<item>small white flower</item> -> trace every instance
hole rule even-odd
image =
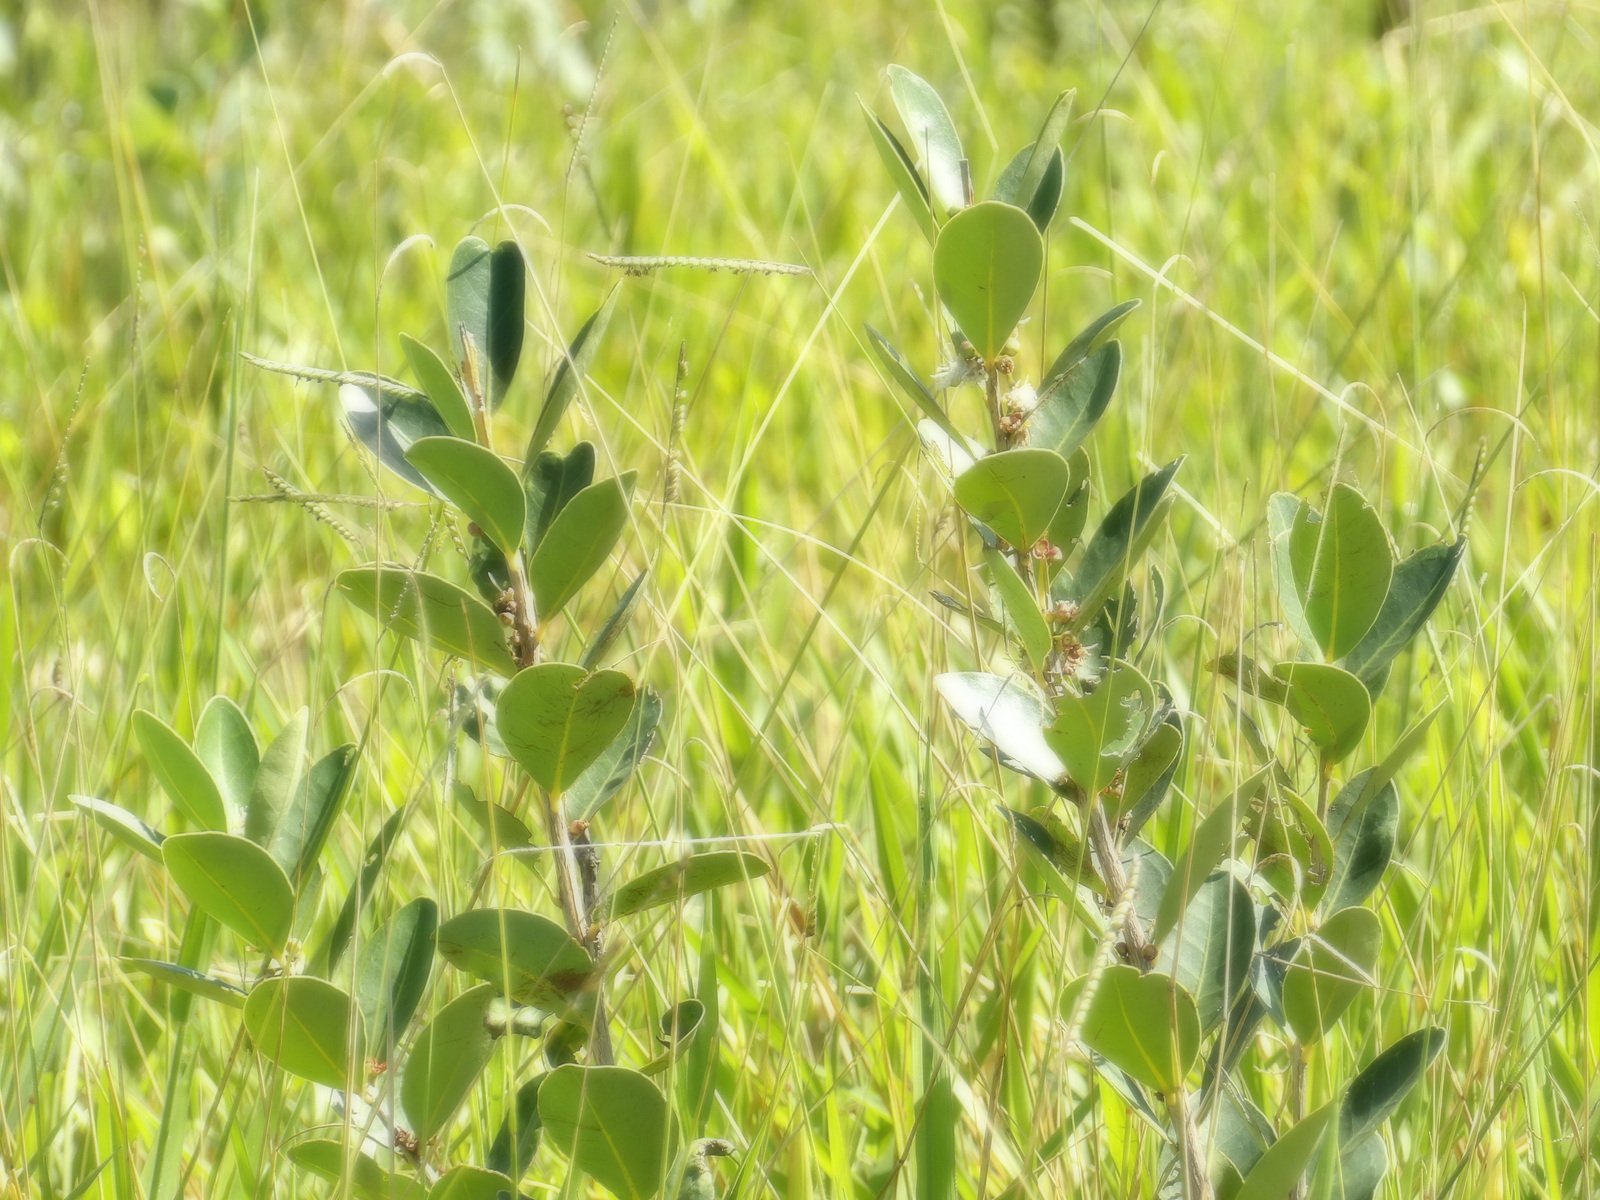
[[[969,383],[981,386],[984,378],[982,371],[975,366],[971,360],[956,357],[949,360],[939,367],[932,375],[931,381],[937,391]]]

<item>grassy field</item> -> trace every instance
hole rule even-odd
[[[102,796],[162,824],[168,807],[129,728],[140,706],[188,733],[212,694],[233,696],[263,736],[309,705],[313,749],[366,739],[316,920],[328,925],[385,816],[406,804],[416,812],[381,878],[379,908],[428,894],[449,914],[477,893],[553,912],[548,876],[486,852],[446,790],[448,682],[435,659],[389,639],[328,589],[335,570],[375,558],[414,558],[431,528],[420,493],[379,476],[342,429],[334,390],[252,370],[239,355],[406,374],[398,335],[442,336],[444,262],[464,234],[518,238],[532,266],[525,371],[535,382],[613,283],[621,287],[610,335],[560,436],[595,440],[603,468],[641,470],[633,528],[581,612],[589,629],[645,564],[647,600],[622,643],[624,667],[668,696],[667,730],[606,828],[607,871],[655,865],[680,838],[744,837],[771,857],[770,877],[633,930],[637,952],[614,987],[619,1059],[650,1058],[652,1021],[713,964],[721,995],[716,1101],[706,1131],[741,1148],[720,1174],[727,1196],[913,1196],[907,1149],[919,1118],[919,946],[932,957],[956,1100],[959,1196],[1148,1196],[1158,1149],[1066,1043],[1054,996],[1096,947],[1063,912],[1014,891],[1015,849],[993,803],[1023,789],[989,768],[931,691],[934,673],[974,661],[968,634],[929,594],[965,588],[948,503],[864,343],[865,322],[887,331],[926,375],[937,366],[929,256],[871,150],[856,97],[889,112],[883,67],[900,61],[940,86],[987,185],[1063,87],[1079,90],[1062,216],[1049,243],[1045,301],[1022,332],[1035,370],[1082,323],[1122,298],[1145,301],[1124,331],[1126,374],[1095,451],[1101,496],[1183,452],[1182,499],[1160,546],[1171,592],[1165,670],[1198,720],[1191,759],[1151,840],[1170,853],[1234,770],[1228,695],[1206,665],[1263,617],[1265,499],[1279,489],[1314,496],[1336,475],[1364,489],[1404,549],[1451,534],[1478,454],[1486,455],[1464,570],[1375,713],[1383,744],[1440,700],[1443,711],[1401,777],[1400,867],[1374,902],[1384,925],[1381,1004],[1364,998],[1315,1064],[1312,1103],[1402,1033],[1428,1022],[1449,1028],[1446,1051],[1391,1124],[1388,1197],[1588,1196],[1600,1192],[1600,875],[1596,711],[1600,456],[1600,7],[1547,0],[1414,5],[1410,21],[1383,21],[1381,2],[750,2],[304,4],[70,0],[0,9],[0,670],[0,965],[0,1195],[113,1197],[334,1195],[287,1166],[283,1138],[330,1117],[318,1090],[272,1073],[237,1038],[233,1011],[198,1002],[183,1020],[170,992],[118,965],[118,956],[177,959],[188,906],[159,870],[82,819],[68,795]],[[677,270],[624,279],[585,253],[747,257],[806,265],[808,277]],[[461,1154],[491,1135],[523,1067],[508,1050],[453,1129]],[[396,507],[269,503],[270,473],[305,493],[389,497]],[[1269,1046],[1253,1094],[1277,1113],[1283,1073]],[[561,1160],[544,1155],[524,1188],[558,1195]],[[682,344],[689,393],[674,437],[673,383]],[[497,769],[467,751],[459,768],[493,787]],[[919,796],[932,805],[932,844],[918,842]]]

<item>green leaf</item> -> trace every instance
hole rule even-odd
[[[963,509],[1015,549],[1029,550],[1045,535],[1059,507],[1076,484],[1069,463],[1058,454],[1048,449],[1024,448],[995,453],[978,460],[954,479],[954,497]]]
[[[539,618],[543,621],[555,616],[607,560],[629,519],[629,500],[637,473],[631,472],[584,487],[559,511],[529,562],[528,573]]]
[[[998,201],[985,201],[958,212],[940,231],[934,254],[934,279],[938,293],[958,328],[987,362],[997,358],[1030,304],[1042,274],[1044,255],[1042,239],[1030,216],[1021,209]]]
[[[438,925],[438,907],[432,899],[419,898],[402,907],[372,938],[362,943],[355,972],[355,992],[373,1053],[385,1059],[403,1037],[425,989],[431,969]]]
[[[496,1036],[486,1018],[490,1006],[498,1002],[499,988],[486,984],[471,988],[443,1007],[417,1038],[408,1055],[401,1074],[400,1099],[407,1121],[419,1140],[426,1141],[443,1129],[466,1097],[493,1055]],[[451,923],[447,922],[440,932],[441,939]]]
[[[1090,929],[1100,933],[1104,920],[1085,899],[1082,889],[1103,887],[1103,883],[1081,839],[1063,822],[1042,805],[1030,815],[1001,805],[1000,809],[1017,834],[1017,842],[1042,877],[1045,887],[1066,905]]]
[[[336,577],[336,585],[356,607],[376,616],[388,628],[438,649],[507,675],[516,667],[506,639],[506,629],[490,607],[456,585],[438,577],[397,565],[376,563],[345,570]]]
[[[899,352],[883,335],[871,326],[865,326],[868,343],[883,369],[902,394],[914,404],[917,409],[958,445],[963,443],[962,437],[939,402],[929,390],[920,377]]]
[[[1020,642],[1035,672],[1042,672],[1053,647],[1053,639],[1047,622],[1031,590],[1005,555],[993,549],[985,551],[985,560],[991,583],[1000,600],[1000,606],[1005,615],[1007,631]]]
[[[1354,1143],[1340,1146],[1336,1155],[1324,1154],[1317,1171],[1312,1195],[1318,1200],[1372,1200],[1389,1168],[1388,1152],[1380,1134],[1372,1133]]]
[[[1362,903],[1377,887],[1389,865],[1396,842],[1399,816],[1398,796],[1393,783],[1386,783],[1369,796],[1373,771],[1357,774],[1338,794],[1329,808],[1328,823],[1333,831],[1333,863],[1325,901],[1334,910]]]
[[[935,687],[956,715],[975,732],[992,744],[1003,765],[1055,785],[1066,775],[1066,768],[1044,737],[1044,727],[1052,717],[1034,687],[1023,676],[1005,677],[983,673],[944,673],[935,678]]]
[[[1283,1007],[1287,1023],[1302,1043],[1314,1044],[1331,1029],[1362,990],[1376,986],[1372,975],[1382,943],[1382,930],[1377,915],[1364,907],[1343,908],[1329,916],[1316,931],[1301,940],[1298,954],[1289,967],[1283,983]]]
[[[1070,587],[1079,606],[1076,624],[1080,629],[1086,627],[1104,605],[1122,586],[1132,566],[1152,542],[1170,505],[1166,493],[1183,460],[1180,456],[1148,476],[1121,497],[1106,515],[1084,551]]]
[[[464,784],[456,783],[454,796],[455,804],[466,813],[484,833],[491,853],[526,847],[534,844],[532,832],[524,821],[504,806],[480,800]]]
[[[448,334],[457,365],[464,364],[467,357],[464,336],[471,338],[480,367],[487,367],[489,344],[489,300],[492,270],[492,252],[487,242],[475,236],[470,236],[459,241],[453,253],[446,280]]]
[[[1360,745],[1371,716],[1371,701],[1365,688],[1355,676],[1332,664],[1292,662],[1278,664],[1272,672],[1275,678],[1286,685],[1285,706],[1319,748],[1328,762],[1338,762]]]
[[[876,150],[907,211],[931,244],[936,236],[936,223],[926,189],[909,154],[884,122],[858,97]]]
[[[649,566],[640,570],[618,600],[611,613],[598,632],[585,648],[578,664],[587,670],[594,669],[609,650],[626,625],[642,594],[642,588],[649,574]]]
[[[1245,889],[1232,877],[1222,873],[1203,883],[1160,948],[1153,969],[1173,977],[1194,999],[1202,1033],[1207,1033],[1221,1021],[1249,984],[1249,974],[1256,941],[1256,912]]]
[[[221,793],[215,781],[198,756],[178,734],[152,713],[139,708],[133,712],[132,722],[135,735],[152,771],[176,807],[193,823],[203,829],[224,830],[228,827],[228,818]]]
[[[1441,601],[1465,552],[1467,543],[1464,538],[1451,543],[1426,547],[1409,556],[1396,567],[1384,602],[1367,634],[1346,655],[1343,665],[1363,681],[1374,698],[1383,690],[1392,661],[1421,629]]]
[[[1110,403],[1119,379],[1122,357],[1120,342],[1110,341],[1061,374],[1053,377],[1042,387],[1027,425],[1031,445],[1055,450],[1064,457],[1070,456],[1083,443]]]
[[[1019,179],[1018,193],[1026,198],[1035,194],[1045,180],[1052,163],[1060,153],[1061,143],[1070,124],[1076,89],[1068,89],[1058,94],[1041,127],[1040,133],[1029,149],[1028,156]]]
[[[1357,490],[1338,483],[1330,490],[1327,515],[1320,517],[1309,506],[1301,505],[1289,533],[1288,553],[1296,594],[1313,638],[1330,660],[1339,658],[1359,644],[1373,624],[1389,591],[1393,562],[1387,534],[1373,509]]]
[[[1059,207],[1065,180],[1065,159],[1059,147],[1043,159],[1045,164],[1043,174],[1035,185],[1029,185],[1023,181],[1023,173],[1034,154],[1034,144],[1030,144],[1017,153],[1002,173],[996,185],[994,199],[1024,209],[1042,235],[1047,231]]]
[[[306,1080],[343,1090],[361,1082],[364,1062],[364,1041],[359,1009],[345,992],[325,980],[305,975],[267,978],[251,989],[244,1010],[244,1024],[258,1050],[284,1070]]]
[[[118,806],[97,798],[71,794],[69,801],[122,844],[157,862],[162,862],[161,846],[165,836],[133,814]]]
[[[546,447],[570,404],[578,393],[583,378],[589,371],[610,319],[618,289],[612,288],[597,311],[589,317],[571,344],[566,355],[558,362],[524,457],[525,461],[531,461]]]
[[[489,1150],[486,1161],[489,1168],[513,1179],[520,1179],[530,1164],[540,1141],[542,1129],[537,1103],[538,1092],[547,1076],[540,1074],[520,1086],[507,1110],[505,1118]]]
[[[337,1190],[336,1195],[348,1195],[353,1200],[425,1200],[429,1195],[428,1189],[417,1180],[391,1172],[353,1143],[348,1146],[336,1139],[313,1138],[296,1142],[287,1149],[286,1156],[296,1167],[349,1190]]]
[[[559,925],[543,916],[511,909],[475,909],[448,920],[437,931],[437,952],[457,969],[493,984],[512,1000],[559,1013],[568,997],[586,987],[596,967],[591,955]]]
[[[1431,1026],[1405,1036],[1377,1056],[1348,1086],[1341,1106],[1340,1135],[1345,1145],[1352,1145],[1376,1131],[1398,1108],[1405,1097],[1418,1082],[1447,1039],[1445,1030]]]
[[[1246,1178],[1234,1200],[1282,1200],[1296,1187],[1317,1153],[1337,1111],[1337,1103],[1330,1103],[1307,1116],[1281,1137],[1261,1156]]]
[[[1174,861],[1171,881],[1163,894],[1152,936],[1158,943],[1163,941],[1211,873],[1224,859],[1247,812],[1249,803],[1260,790],[1268,775],[1269,768],[1263,768],[1243,783],[1201,822],[1195,831],[1185,852]]]
[[[303,707],[294,713],[264,752],[255,776],[245,820],[245,834],[253,841],[269,850],[280,823],[291,804],[301,773],[308,736],[309,710]],[[278,859],[288,875],[291,868]],[[291,885],[297,881],[289,874]]]
[[[1170,710],[1139,747],[1124,769],[1124,777],[1115,810],[1119,820],[1126,820],[1130,832],[1136,832],[1156,809],[1170,787],[1177,773],[1184,742],[1183,728],[1177,715]]]
[[[898,65],[890,65],[887,72],[892,97],[906,130],[910,151],[924,161],[932,196],[945,211],[961,209],[967,202],[962,165],[965,156],[956,129],[943,102],[931,85],[909,70]]]
[[[417,441],[427,437],[448,436],[449,428],[429,401],[421,395],[398,395],[381,393],[376,387],[347,383],[341,385],[339,395],[344,417],[354,436],[376,456],[381,464],[403,480],[431,494],[438,494],[426,478],[406,460],[406,451]]]
[[[548,1139],[582,1170],[622,1200],[643,1200],[656,1195],[663,1183],[670,1136],[670,1118],[666,1100],[645,1076],[622,1067],[564,1065],[551,1072],[539,1090],[538,1107]]]
[[[609,669],[590,673],[574,665],[550,662],[520,671],[502,692],[497,703],[497,727],[508,750],[541,787],[553,793],[563,792],[604,752],[627,722],[635,701],[635,685],[626,675]]]
[[[276,953],[284,948],[293,922],[294,896],[283,870],[264,849],[245,838],[217,832],[201,832],[170,836],[162,844],[162,856],[169,873],[193,905],[245,938],[253,946]]]
[[[463,1163],[449,1170],[436,1182],[428,1193],[428,1200],[503,1200],[516,1194],[513,1182],[506,1174],[492,1169]]]
[[[117,961],[127,970],[135,971],[191,994],[220,1002],[234,1008],[243,1009],[247,992],[233,984],[179,964],[152,959],[132,957],[119,957]]]
[[[571,499],[593,482],[596,456],[593,443],[581,442],[565,455],[545,450],[524,466],[522,484],[525,498],[526,516],[523,544],[525,552],[531,556],[538,548],[554,520]]]
[[[735,851],[715,851],[695,855],[647,871],[616,890],[613,896],[610,910],[612,917],[622,917],[653,907],[673,903],[716,888],[765,876],[770,869],[766,861],[754,854]]]
[[[1159,1092],[1172,1092],[1182,1085],[1198,1053],[1200,1030],[1195,1004],[1187,992],[1170,977],[1157,973],[1143,974],[1133,966],[1118,964],[1105,968],[1087,1005],[1082,1024],[1082,1040],[1091,1049],[1142,1084]],[[1063,996],[1063,1012],[1070,1015],[1089,976],[1070,982]]]
[[[484,240],[470,236],[459,243],[453,255],[447,279],[447,309],[451,344],[459,364],[466,361],[463,333],[472,337],[486,400],[491,410],[500,403],[515,373],[525,333],[524,319],[525,271],[521,251],[513,241],[502,242],[492,251]]]
[[[582,773],[573,779],[566,792],[567,810],[572,819],[589,820],[631,779],[653,743],[662,717],[663,707],[660,695],[651,688],[641,690],[627,721],[621,731]]]
[[[525,504],[523,488],[515,472],[492,451],[473,442],[454,437],[431,437],[418,440],[406,452],[407,460],[427,477],[437,492],[461,509],[508,557],[515,554],[524,532]]]
[[[470,404],[452,370],[434,350],[411,336],[402,333],[401,342],[414,376],[452,436],[469,441],[476,441],[477,431]]]
[[[355,773],[356,747],[346,744],[330,752],[318,761],[301,780],[268,845],[269,851],[298,889],[302,881],[310,877],[343,806]]]
[[[240,709],[230,698],[218,695],[207,702],[196,729],[193,749],[215,782],[228,810],[241,818],[248,806],[260,757],[260,753],[249,723]]]
[[[1077,334],[1057,357],[1043,376],[1044,382],[1041,389],[1048,387],[1056,380],[1064,376],[1101,344],[1107,336],[1140,307],[1141,301],[1135,299],[1118,304],[1098,317]]]
[[[513,379],[519,362],[525,334],[524,307],[526,272],[521,250],[514,241],[506,240],[497,245],[491,256],[487,320],[488,401],[491,411],[501,403]]]
[[[1122,769],[1154,723],[1158,698],[1152,684],[1133,666],[1118,662],[1092,692],[1082,696],[1067,692],[1056,698],[1056,717],[1044,730],[1044,739],[1066,767],[1067,775],[1092,799],[1108,786],[1116,772]]]

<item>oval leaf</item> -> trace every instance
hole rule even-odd
[[[998,452],[980,459],[956,477],[953,488],[955,498],[963,509],[1016,549],[1031,549],[1046,533],[1058,509],[1076,485],[1069,462],[1051,450],[1028,448]]]
[[[344,1090],[361,1079],[364,1053],[360,1011],[347,994],[327,981],[310,976],[270,977],[251,989],[244,1010],[244,1024],[258,1050],[284,1070],[309,1081]]]
[[[596,967],[590,953],[554,922],[536,914],[506,909],[482,909],[465,912],[444,923],[438,930],[437,945],[440,955],[458,969],[493,984],[516,1002],[537,1005],[550,1011],[561,1011],[567,997],[585,987]]]
[[[442,1176],[428,1193],[428,1200],[500,1200],[515,1194],[514,1184],[505,1174],[482,1167],[464,1164],[453,1168]]]
[[[893,100],[907,132],[910,153],[925,162],[932,195],[945,212],[959,209],[967,203],[962,166],[964,155],[958,133],[942,100],[931,85],[911,71],[899,65],[892,65],[886,70]]]
[[[1160,1092],[1174,1092],[1187,1076],[1199,1049],[1200,1027],[1194,1001],[1185,990],[1167,975],[1141,973],[1132,966],[1120,964],[1107,968],[1100,977],[1084,1015],[1081,1038],[1087,1046],[1139,1082]],[[1081,977],[1068,986],[1063,1001],[1063,1011],[1071,1012],[1088,977]]]
[[[223,1003],[230,1007],[243,1009],[247,994],[245,990],[228,982],[178,964],[145,958],[122,957],[117,960],[126,969],[141,973],[185,992]]]
[[[1170,504],[1166,494],[1176,473],[1184,460],[1180,457],[1147,476],[1120,498],[1108,512],[1085,549],[1070,585],[1070,595],[1062,597],[1078,601],[1077,627],[1083,628],[1097,615],[1100,609],[1121,587],[1133,565],[1153,541]]]
[[[666,1101],[649,1079],[637,1072],[614,1066],[585,1067],[569,1064],[551,1071],[538,1092],[538,1109],[548,1140],[563,1151],[573,1163],[622,1200],[645,1200],[656,1195],[662,1186],[667,1158],[670,1120]]]
[[[864,102],[859,101],[878,155],[895,186],[901,200],[916,225],[932,243],[936,235],[936,222],[925,186],[917,172],[912,158],[887,126]]]
[[[449,435],[449,428],[429,401],[421,395],[399,395],[381,392],[376,386],[347,383],[341,385],[339,395],[344,417],[354,436],[389,470],[412,485],[432,494],[437,494],[427,479],[406,460],[405,453],[416,441],[429,437]]]
[[[641,690],[624,728],[584,771],[573,780],[566,792],[568,812],[573,820],[587,820],[597,813],[632,777],[653,743],[662,718],[663,706],[660,695],[651,688]]]
[[[1362,990],[1376,986],[1372,974],[1382,942],[1382,926],[1376,914],[1363,907],[1348,907],[1332,914],[1315,933],[1301,939],[1299,951],[1284,979],[1282,1003],[1286,1021],[1300,1041],[1308,1045],[1319,1041],[1333,1026]]]
[[[477,1080],[493,1054],[496,1037],[486,1020],[488,1008],[498,1000],[499,988],[483,984],[468,990],[445,1006],[417,1038],[408,1055],[401,1077],[400,1099],[411,1130],[424,1142],[444,1128]]]
[[[202,760],[177,733],[152,713],[141,709],[132,714],[133,729],[151,769],[176,807],[191,821],[203,829],[226,830],[228,826],[227,814],[220,790]]]
[[[528,574],[540,620],[553,617],[606,562],[629,518],[629,501],[635,476],[634,471],[584,487],[557,514],[529,561]]]
[[[1447,1040],[1445,1029],[1425,1028],[1403,1037],[1377,1056],[1348,1086],[1341,1108],[1340,1135],[1345,1145],[1351,1145],[1376,1131],[1398,1108],[1405,1097],[1418,1082]]]
[[[284,871],[264,849],[245,838],[213,831],[170,836],[162,844],[162,857],[174,881],[195,906],[245,938],[251,945],[276,953],[284,949],[292,924],[295,899]]]
[[[617,293],[614,287],[596,311],[589,317],[571,344],[566,354],[558,363],[525,454],[525,461],[532,461],[548,444],[565,412],[579,392],[582,379],[587,375],[609,322]]]
[[[1359,746],[1371,715],[1371,701],[1366,689],[1354,675],[1330,664],[1293,662],[1277,664],[1273,676],[1287,686],[1283,704],[1301,725],[1329,762],[1338,762]]]
[[[378,617],[387,627],[423,643],[508,675],[516,666],[508,645],[506,628],[487,605],[454,584],[432,575],[389,564],[371,564],[342,571],[335,584],[359,608]]]
[[[428,437],[415,442],[406,452],[407,461],[423,473],[439,493],[462,510],[508,556],[515,554],[524,532],[525,497],[517,474],[489,449],[456,437]]]
[[[402,345],[418,383],[452,435],[460,439],[475,441],[477,436],[476,426],[469,402],[451,369],[435,351],[415,338],[401,334]]]
[[[1373,696],[1382,691],[1393,659],[1421,629],[1441,601],[1466,550],[1467,541],[1463,538],[1452,543],[1425,547],[1402,561],[1394,570],[1387,594],[1371,627],[1345,658],[1344,665],[1361,679]]]
[[[571,664],[545,663],[520,671],[505,688],[497,702],[496,721],[499,733],[510,753],[541,787],[559,794],[603,753],[626,723],[635,701],[634,683],[620,672],[605,670],[589,673]]]
[[[161,846],[165,836],[128,811],[106,801],[91,797],[71,794],[68,800],[124,845],[157,862],[162,861]]]
[[[998,356],[1031,302],[1043,270],[1043,241],[1030,216],[1020,208],[997,201],[984,201],[960,212],[941,229],[934,251],[934,277],[939,296],[958,328],[987,362]]]
[[[1153,686],[1134,666],[1118,662],[1091,693],[1082,696],[1066,692],[1056,699],[1056,717],[1044,730],[1045,740],[1065,765],[1068,776],[1092,799],[1110,784],[1116,772],[1122,769],[1147,734],[1156,715],[1157,695]]]
[[[388,1171],[379,1162],[353,1145],[347,1146],[339,1140],[314,1138],[297,1142],[286,1150],[287,1158],[298,1168],[345,1188],[354,1200],[422,1200],[429,1195],[428,1189],[417,1180]]]
[[[438,907],[432,899],[419,898],[402,907],[371,939],[363,943],[356,967],[355,992],[373,1053],[387,1060],[390,1048],[403,1037],[425,989],[432,965],[438,922]]]
[[[260,757],[260,752],[250,725],[241,710],[230,698],[218,695],[208,702],[196,727],[194,750],[209,772],[232,814],[243,814],[248,806]]]
[[[718,851],[696,855],[652,869],[628,882],[614,893],[611,908],[612,917],[624,916],[653,907],[678,901],[718,887],[764,876],[770,871],[767,862],[755,854],[735,851]]]
[[[1251,1170],[1234,1200],[1281,1200],[1295,1189],[1314,1158],[1337,1110],[1337,1103],[1330,1103],[1306,1117],[1281,1137],[1264,1153]]]
[[[935,679],[936,689],[959,718],[975,732],[988,741],[1006,767],[1054,784],[1064,777],[1067,770],[1044,736],[1044,728],[1051,715],[1033,686],[1022,676],[1006,677],[983,673],[943,673]]]
[[[1313,638],[1330,660],[1339,658],[1356,647],[1372,627],[1389,590],[1394,561],[1386,533],[1374,510],[1358,492],[1346,485],[1335,484],[1329,494],[1327,515],[1319,517],[1310,507],[1301,504],[1289,532],[1288,552],[1295,590]]]

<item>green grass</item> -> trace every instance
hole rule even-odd
[[[991,181],[1061,87],[1079,89],[1064,214],[1049,247],[1046,303],[1023,333],[1033,372],[1084,319],[1138,296],[1123,387],[1096,444],[1102,497],[1184,451],[1183,500],[1162,546],[1172,595],[1166,674],[1206,720],[1156,843],[1170,852],[1240,770],[1227,697],[1205,665],[1270,612],[1260,534],[1268,494],[1357,481],[1405,549],[1448,532],[1481,446],[1488,456],[1466,568],[1375,715],[1383,746],[1439,699],[1446,707],[1402,777],[1401,865],[1374,902],[1385,927],[1382,1005],[1362,999],[1311,1065],[1311,1104],[1401,1034],[1430,1021],[1451,1031],[1445,1054],[1393,1123],[1387,1196],[1582,1196],[1595,1192],[1600,1021],[1595,710],[1600,404],[1599,9],[1522,0],[1473,9],[1418,2],[1414,22],[1375,37],[1374,5],[1167,3],[623,4],[582,24],[578,5],[105,4],[92,0],[0,16],[0,532],[6,553],[1,611],[0,1195],[306,1195],[277,1148],[328,1111],[312,1089],[268,1071],[236,1038],[233,1012],[197,1003],[181,1032],[170,993],[117,967],[118,954],[177,959],[187,908],[159,871],[83,822],[66,797],[89,793],[165,821],[166,803],[130,735],[132,709],[148,706],[186,733],[214,691],[234,696],[265,735],[307,704],[318,752],[372,729],[346,820],[334,834],[325,924],[387,813],[417,806],[377,901],[385,911],[424,893],[457,912],[477,885],[483,847],[448,800],[440,668],[327,595],[335,570],[373,557],[413,557],[430,529],[416,492],[377,477],[340,429],[333,391],[249,370],[236,353],[406,373],[399,333],[441,339],[443,262],[467,230],[520,238],[533,264],[526,374],[535,380],[616,278],[582,252],[754,257],[807,264],[811,279],[672,271],[626,280],[609,340],[560,438],[597,440],[603,469],[641,468],[636,521],[610,579],[579,605],[591,626],[642,564],[653,577],[624,665],[669,695],[670,727],[605,839],[768,838],[772,877],[639,931],[616,995],[619,1058],[646,1060],[656,1013],[693,990],[705,954],[722,986],[718,1095],[707,1130],[742,1147],[721,1175],[729,1194],[778,1197],[912,1195],[923,1019],[943,1022],[958,1114],[960,1196],[1148,1195],[1157,1153],[1151,1134],[1103,1099],[1059,1022],[1054,999],[1095,948],[1062,911],[1013,890],[1013,849],[992,802],[1019,785],[986,766],[931,694],[935,671],[975,661],[969,637],[927,594],[961,575],[958,529],[862,339],[869,321],[931,371],[931,255],[891,202],[854,97],[887,111],[882,66],[910,64],[948,97],[982,183]],[[462,1155],[491,1135],[520,1066],[506,1053],[458,1127]],[[267,470],[306,492],[390,496],[404,507],[329,506],[345,533],[268,494]],[[554,914],[550,876],[500,859],[484,893]],[[934,830],[930,921],[916,929],[921,797]],[[690,362],[688,413],[669,459],[678,346]],[[941,993],[918,1004],[916,946],[931,947]],[[492,793],[501,772],[468,754],[455,766]],[[1269,1069],[1252,1086],[1276,1114],[1284,1079]],[[607,860],[639,870],[663,860],[649,844]],[[560,1161],[544,1150],[533,1178],[559,1191]],[[460,986],[436,972],[428,1005]]]

